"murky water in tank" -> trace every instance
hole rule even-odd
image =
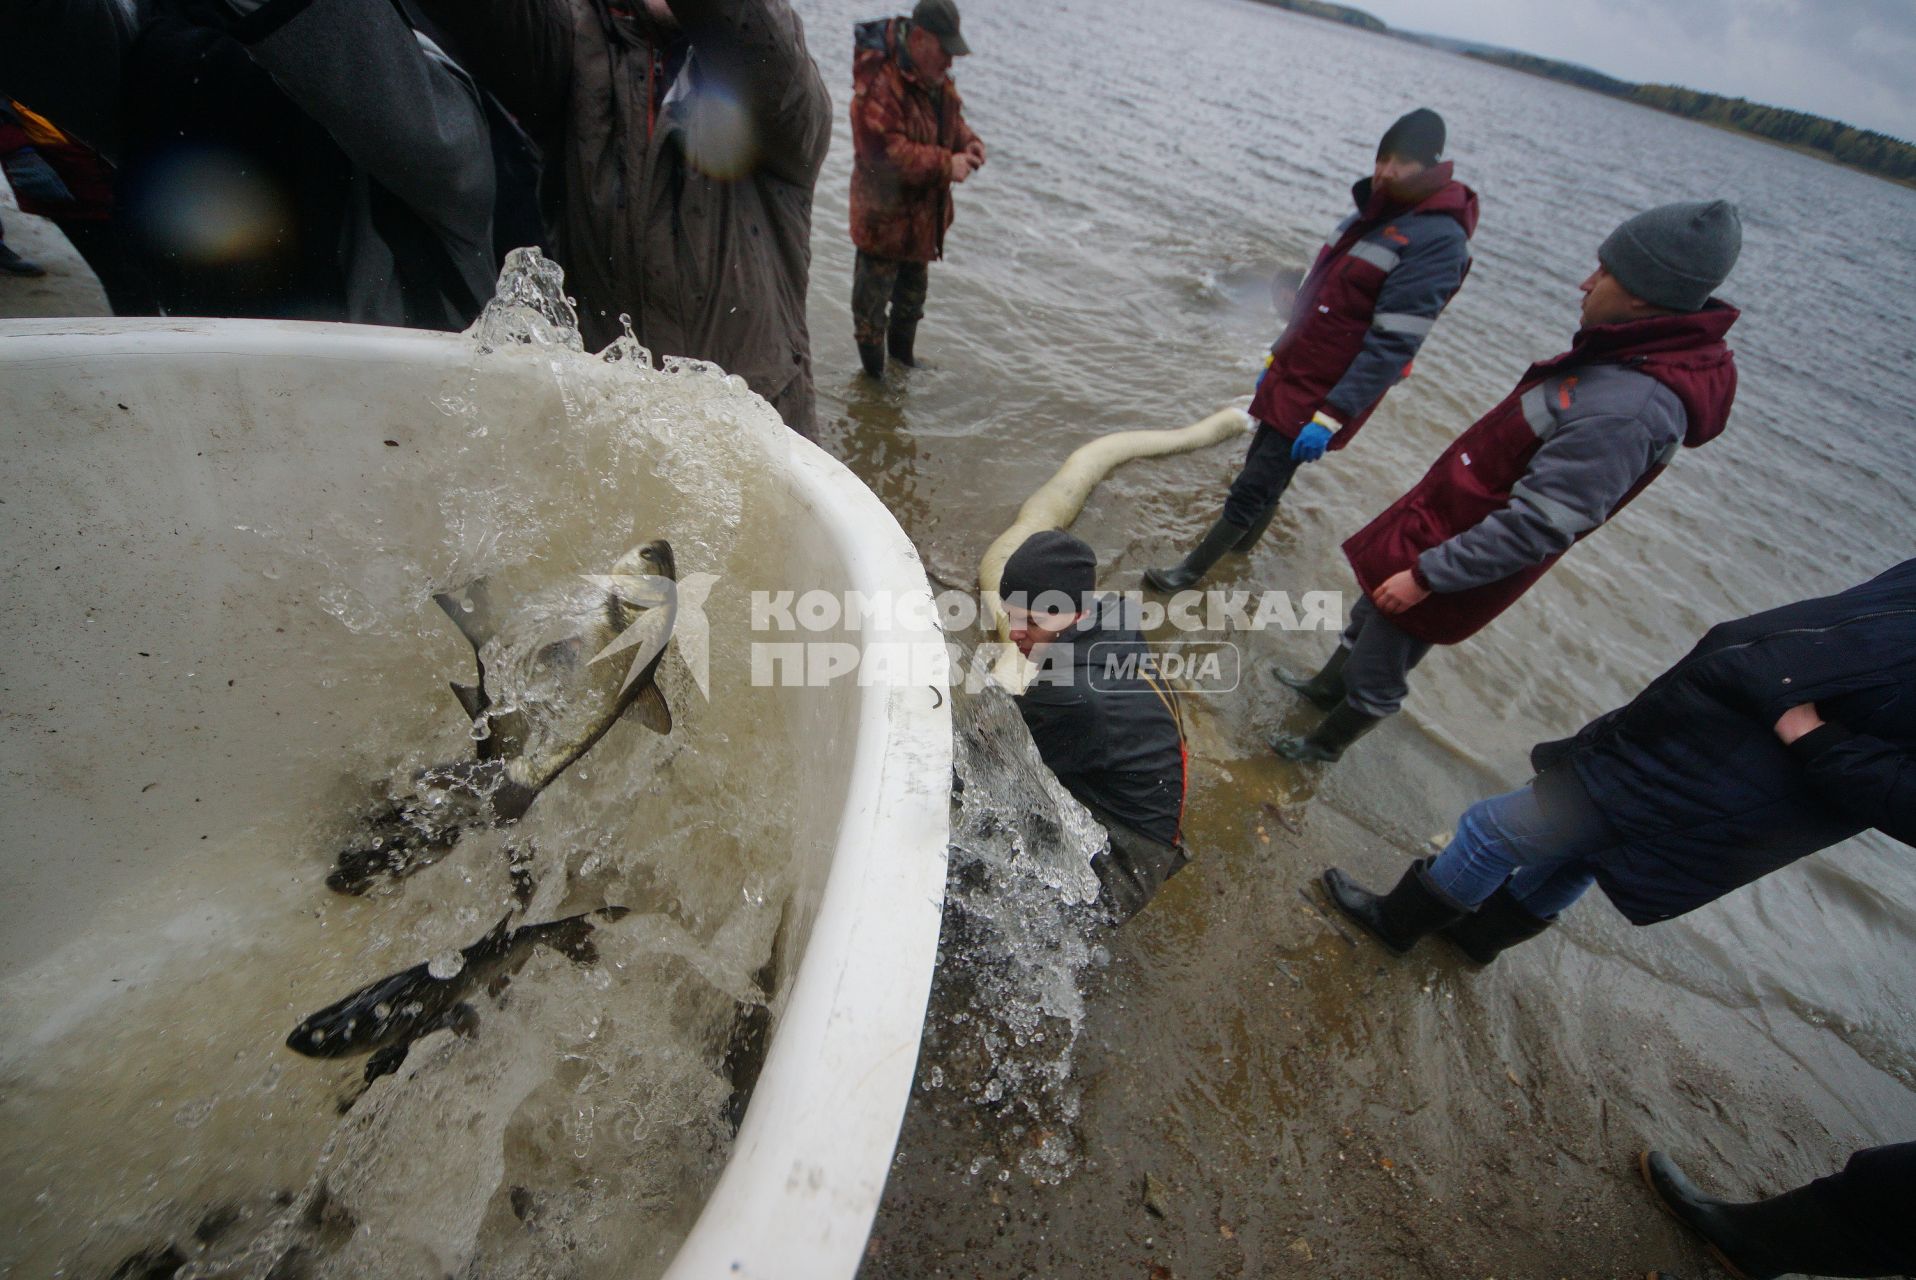
[[[478,346],[534,347],[549,364],[559,409],[544,426],[554,455],[539,475],[494,473],[492,447],[513,407],[488,400],[487,355],[475,354],[472,379],[418,411],[438,420],[429,469],[447,481],[417,495],[445,535],[425,550],[396,563],[380,517],[341,521],[312,538],[262,508],[238,531],[251,572],[276,585],[300,581],[308,607],[277,630],[286,652],[217,656],[231,665],[227,687],[275,681],[285,730],[268,767],[283,781],[236,806],[205,795],[207,822],[165,850],[165,875],[133,896],[62,922],[60,942],[0,986],[0,1269],[19,1275],[102,1276],[131,1261],[184,1276],[655,1275],[669,1260],[729,1154],[733,1087],[723,1057],[741,1010],[769,1000],[775,1010],[792,957],[779,921],[795,892],[791,795],[797,786],[773,736],[754,732],[767,713],[741,682],[700,676],[746,669],[741,546],[755,497],[726,426],[739,415],[765,412],[733,379],[694,366],[654,372],[624,343],[608,356],[631,373],[612,377],[579,351],[554,300],[558,282],[524,262],[477,330]],[[431,866],[354,899],[329,892],[322,878],[366,815],[413,790],[421,767],[471,758],[473,725],[444,686],[473,678],[473,651],[430,600],[433,593],[489,574],[507,599],[603,572],[629,547],[654,536],[669,538],[683,583],[703,589],[726,576],[659,670],[676,722],[663,737],[625,718],[542,795],[519,824],[469,830]],[[297,1021],[373,979],[431,960],[436,974],[510,911],[515,924],[623,904],[630,914],[598,922],[593,960],[538,947],[498,993],[468,993],[477,1028],[467,1037],[440,1029],[417,1041],[395,1072],[363,1087],[361,1057],[309,1059],[283,1045]],[[697,499],[584,522],[582,492],[632,475],[643,446],[671,486]],[[534,887],[522,909],[509,873],[509,850],[526,858]],[[203,797],[151,792],[176,823]],[[334,737],[336,712],[358,718],[344,740]],[[217,686],[230,667],[191,674]]]

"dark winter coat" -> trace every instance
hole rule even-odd
[[[1370,178],[1353,185],[1355,208],[1322,249],[1295,297],[1290,320],[1272,350],[1272,360],[1254,395],[1250,416],[1292,440],[1321,408],[1343,423],[1328,448],[1344,448],[1396,382],[1403,378],[1437,318],[1461,284],[1470,266],[1468,241],[1478,222],[1477,195],[1453,178],[1449,162],[1428,169],[1415,204],[1393,203],[1373,190]]]
[[[904,39],[910,24],[901,18],[860,23],[855,30],[854,94],[850,110],[854,148],[849,227],[856,248],[885,259],[925,263],[942,257],[944,237],[954,218],[951,176],[951,159],[978,139],[964,120],[962,100],[949,75],[941,86],[926,85],[911,66]]]
[[[1071,793],[1095,813],[1108,814],[1155,841],[1169,846],[1179,841],[1186,782],[1184,748],[1173,695],[1160,684],[1138,672],[1123,673],[1123,661],[1149,653],[1140,633],[1125,624],[1120,599],[1105,595],[1084,619],[1036,652],[1039,673],[1017,703],[1045,763]]]
[[[124,55],[128,109],[116,215],[139,250],[164,308],[169,314],[294,318],[459,329],[471,321],[492,291],[494,172],[484,109],[471,78],[413,32],[388,0],[273,0],[238,22],[208,0],[165,0]],[[222,220],[207,213],[208,193],[223,193]]]
[[[669,0],[681,32],[657,31],[634,3],[634,16],[614,15],[606,0],[418,0],[419,6],[453,44],[452,53],[501,99],[544,151],[543,201],[556,255],[580,304],[580,324],[588,346],[599,348],[619,335],[622,312],[653,357],[684,356],[716,362],[768,400],[792,429],[814,435],[815,399],[806,313],[813,192],[830,138],[829,95],[805,44],[802,22],[785,0]]]
[[[1694,909],[1797,860],[1873,827],[1906,844],[1916,845],[1916,560],[1910,560],[1848,591],[1775,609],[1712,628],[1692,651],[1625,706],[1590,723],[1573,738],[1539,745],[1532,753],[1546,805],[1553,788],[1578,784],[1623,839],[1598,858],[1597,879],[1618,909],[1638,925],[1664,920]],[[1827,724],[1785,747],[1772,728],[1785,710],[1812,701]]]
[[[1569,352],[1531,367],[1508,397],[1455,439],[1414,487],[1343,545],[1364,594],[1406,569],[1433,595],[1390,620],[1394,627],[1425,643],[1456,644],[1493,620],[1549,570],[1567,549],[1605,523],[1661,474],[1681,446],[1698,447],[1717,437],[1727,424],[1736,386],[1735,366],[1723,338],[1740,313],[1716,300],[1699,312],[1597,326],[1579,331]]]

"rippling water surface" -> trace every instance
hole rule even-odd
[[[1457,173],[1483,200],[1472,276],[1356,447],[1302,473],[1273,532],[1250,560],[1228,559],[1216,581],[1241,588],[1352,589],[1338,544],[1415,480],[1448,440],[1508,391],[1527,365],[1567,348],[1597,244],[1620,219],[1666,200],[1730,197],[1743,211],[1744,254],[1723,294],[1745,312],[1731,337],[1743,379],[1729,432],[1706,450],[1690,451],[1620,519],[1574,551],[1522,604],[1465,646],[1437,652],[1418,673],[1407,713],[1331,773],[1304,774],[1270,760],[1260,741],[1294,706],[1262,672],[1274,657],[1304,664],[1328,649],[1322,636],[1248,637],[1245,689],[1198,705],[1192,826],[1212,855],[1131,942],[1157,982],[1199,1005],[1209,1046],[1169,1049],[1178,1079],[1200,1094],[1221,1088],[1223,1046],[1272,1013],[1258,998],[1221,990],[1214,954],[1298,934],[1296,893],[1329,855],[1384,878],[1472,799],[1523,779],[1527,747],[1626,699],[1718,620],[1849,586],[1916,552],[1910,372],[1916,341],[1916,192],[1753,140],[1472,61],[1236,0],[968,1],[964,29],[976,53],[956,68],[970,121],[991,148],[988,166],[964,186],[917,346],[930,367],[871,384],[858,375],[849,322],[850,26],[879,10],[838,0],[799,0],[838,118],[817,208],[811,317],[826,439],[891,504],[942,580],[969,586],[981,551],[1072,448],[1104,431],[1181,425],[1248,393],[1276,327],[1270,277],[1306,268],[1392,119],[1420,104],[1446,116]],[[1703,1061],[1736,1058],[1827,1126],[1827,1139],[1803,1152],[1758,1130],[1785,1117],[1747,1115],[1729,1153],[1816,1173],[1847,1143],[1916,1133],[1916,882],[1906,848],[1869,835],[1670,926],[1632,931],[1596,896],[1523,963],[1538,998],[1577,1007],[1587,987],[1684,1012]],[[1235,446],[1125,467],[1101,487],[1074,528],[1098,548],[1107,586],[1135,587],[1140,568],[1177,553],[1209,524],[1239,458]],[[1224,901],[1274,877],[1286,922],[1228,923]],[[1537,1031],[1553,1074],[1577,1071],[1563,1040],[1594,1027]],[[1524,1018],[1492,1000],[1478,1015],[1481,1035],[1516,1037]],[[879,1222],[881,1239],[926,1194],[906,1181]],[[1266,803],[1309,818],[1303,841],[1259,817]],[[1112,1013],[1114,1044],[1161,1034]],[[1391,1052],[1369,1024],[1354,1034],[1365,1056]],[[1439,1028],[1421,1049],[1447,1053],[1456,1033]]]

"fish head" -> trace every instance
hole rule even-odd
[[[655,576],[676,581],[676,562],[670,543],[663,539],[656,539],[627,551],[615,561],[609,572],[611,576]]]

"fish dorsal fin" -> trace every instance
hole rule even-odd
[[[497,622],[488,590],[488,579],[481,577],[456,590],[435,594],[434,600],[466,637],[476,654],[497,633]]]
[[[470,720],[476,720],[485,712],[489,704],[481,689],[476,686],[451,682],[449,686]]]
[[[632,707],[642,725],[661,735],[669,735],[673,726],[672,714],[656,684],[648,681],[634,699]]]

